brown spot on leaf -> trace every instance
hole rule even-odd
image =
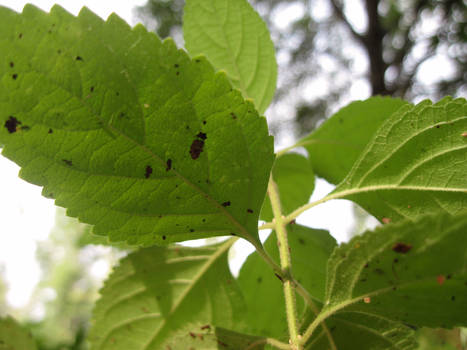
[[[66,165],[71,166],[72,166],[72,161],[71,160],[63,159],[62,160]]]
[[[233,119],[237,119],[237,117],[235,113],[231,112],[230,114]]]
[[[202,140],[206,140],[207,138],[207,137],[206,133],[200,132],[196,135],[196,136]]]
[[[436,279],[437,279],[437,282],[440,286],[443,285],[446,279],[444,275],[438,275]]]
[[[412,249],[412,245],[400,242],[398,242],[393,245],[392,250],[395,252],[404,254],[408,252]]]
[[[204,145],[204,141],[203,140],[195,139],[192,143],[190,149],[189,153],[190,153],[192,159],[196,159],[199,158],[200,155],[203,150]]]
[[[461,135],[462,137],[467,138],[467,130],[465,133],[464,131]]]
[[[211,328],[212,327],[208,324],[206,325],[204,325],[199,328],[202,330],[210,330]]]
[[[229,346],[227,344],[222,342],[223,341],[217,340],[217,343],[222,346],[225,347]]]
[[[391,219],[386,217],[383,217],[382,219],[382,223],[385,224],[389,224],[391,221]]]
[[[172,165],[172,160],[170,159],[169,158],[166,162],[166,171],[169,171],[171,169]]]
[[[223,202],[222,205],[222,206],[226,207],[231,205],[230,201],[225,201],[227,202]]]
[[[191,332],[189,332],[189,334],[192,338],[196,338],[196,337],[195,333]]]
[[[371,298],[370,297],[367,297],[363,298],[364,303],[368,304],[369,303],[371,302]]]
[[[247,211],[249,213],[253,213],[253,210],[248,208]]]
[[[4,126],[8,131],[9,133],[13,133],[17,131],[17,127],[22,124],[20,121],[13,116],[9,116],[8,120],[5,122]]]
[[[146,179],[149,178],[153,171],[152,167],[148,165],[147,164],[145,171],[145,177]]]

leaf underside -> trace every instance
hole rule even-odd
[[[154,350],[170,348],[177,349],[176,345],[177,339],[184,338],[184,342],[199,340],[202,335],[213,341],[216,327],[235,328],[243,311],[244,305],[236,282],[228,269],[227,254],[232,242],[228,241],[219,245],[200,248],[190,248],[179,246],[146,248],[131,254],[121,262],[106,282],[95,308],[89,339],[93,350],[115,349]]]
[[[389,350],[408,350],[417,348],[413,330],[409,327],[405,326],[399,322],[395,322],[379,316],[363,313],[346,313],[344,312],[326,319],[326,325],[328,328],[337,349],[354,350],[370,349]],[[322,328],[318,328],[304,350],[319,350],[329,348],[329,341],[326,334]]]
[[[183,27],[185,44],[191,55],[205,55],[216,69],[225,70],[230,80],[235,87],[241,90],[244,96],[253,99],[256,107],[260,113],[264,113],[272,100],[276,88],[277,68],[274,46],[265,23],[246,0],[187,0],[184,10]]]
[[[467,237],[467,213],[458,216],[442,215],[428,215],[414,222],[407,220],[381,227],[374,232],[367,232],[336,248],[328,263],[325,312],[353,312],[382,317],[398,321],[410,326],[442,327],[447,328],[467,325]]]
[[[388,119],[377,132],[347,177],[332,193],[333,198],[345,198],[354,201],[383,222],[397,221],[405,218],[412,219],[430,212],[443,212],[455,214],[467,208],[467,138],[464,134],[467,129],[467,104],[465,99],[446,98],[433,105],[428,100],[415,106],[408,105],[401,108]]]
[[[331,183],[336,184],[340,183],[347,175],[358,158],[377,130],[390,115],[396,111],[407,102],[402,100],[393,98],[376,96],[363,101],[355,101],[340,110],[326,121],[308,136],[301,140],[298,144],[303,144],[307,151],[314,170],[316,174]]]
[[[204,58],[190,60],[185,52],[177,49],[171,40],[163,41],[140,25],[132,29],[115,14],[105,22],[84,7],[77,18],[55,5],[49,15],[28,4],[21,15],[5,8],[0,8],[0,49],[5,53],[0,59],[0,144],[5,144],[3,154],[22,167],[20,175],[25,180],[44,187],[43,195],[56,199],[56,205],[68,208],[67,214],[95,226],[94,233],[108,235],[111,241],[126,241],[131,244],[148,245],[234,233],[250,240],[257,240],[257,220],[264,197],[273,160],[273,140],[269,135],[265,119],[259,116],[250,102],[245,102],[239,92],[232,89],[224,73],[216,74]]]

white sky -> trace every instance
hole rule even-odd
[[[52,200],[46,199],[40,195],[41,189],[18,178],[19,167],[0,155],[0,269],[4,264],[6,281],[9,287],[8,302],[14,307],[20,307],[26,305],[33,289],[39,279],[39,268],[35,258],[36,242],[47,238],[49,231],[54,226],[55,208]],[[105,20],[113,11],[133,26],[137,22],[131,10],[136,6],[145,4],[146,0],[136,0],[132,1],[122,0],[105,1],[77,0],[34,0],[30,1],[12,0],[0,0],[0,5],[9,7],[20,12],[26,3],[32,3],[47,11],[56,3],[76,15],[82,7],[86,6]],[[341,241],[346,239],[347,232],[353,227],[354,221],[350,203],[346,201],[336,201],[314,208],[310,213],[299,218],[298,222],[318,228],[327,228]],[[233,270],[238,270],[244,257],[252,251],[248,243],[244,242],[239,242],[236,249]],[[331,186],[321,181],[312,198],[319,199],[331,190]],[[336,211],[340,215],[336,218]]]

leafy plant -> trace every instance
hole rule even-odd
[[[132,29],[114,14],[105,22],[84,7],[77,18],[55,5],[49,15],[30,5],[20,14],[0,7],[1,58],[0,109],[2,154],[21,166],[20,177],[43,188],[43,194],[68,210],[67,214],[93,226],[93,234],[107,237],[108,243],[134,247],[106,281],[95,309],[89,339],[92,349],[411,349],[417,346],[414,329],[424,326],[448,328],[467,325],[467,101],[447,97],[435,104],[427,101],[415,105],[396,99],[377,97],[353,103],[339,111],[308,137],[275,155],[263,113],[273,96],[276,78],[274,51],[265,24],[245,0],[186,0],[184,27],[186,46],[191,57],[168,40],[163,41],[140,25]],[[385,225],[339,246],[328,232],[294,224],[302,212],[331,199],[349,199],[359,204]],[[244,264],[237,279],[230,274],[226,254],[237,239],[247,240],[257,249]],[[314,188],[314,173],[337,185],[335,190],[320,200],[307,203]],[[227,235],[234,236],[223,243],[190,249],[173,243],[187,240]],[[18,347],[5,331],[12,321],[7,318],[0,326],[0,346]],[[259,229],[274,229],[264,246],[258,237],[258,219],[267,220]],[[305,147],[308,157],[288,152],[299,146]],[[34,345],[20,345],[31,350]]]

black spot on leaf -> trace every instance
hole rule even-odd
[[[162,237],[163,240],[166,240],[166,236],[164,234]]]
[[[235,113],[231,112],[230,114],[233,119],[237,119],[237,117]]]
[[[199,158],[200,155],[203,150],[204,145],[204,141],[203,140],[195,139],[192,143],[190,149],[189,153],[190,153],[192,159],[196,159]]]
[[[9,119],[5,122],[4,126],[8,131],[9,133],[13,133],[17,131],[17,127],[22,123],[13,116],[9,116]]]
[[[90,92],[93,92],[94,90],[94,86],[91,86],[90,88]]]
[[[84,61],[82,57],[78,55],[78,57],[77,55],[75,59],[78,61]]]
[[[384,273],[384,271],[382,269],[378,268],[377,268],[373,270],[376,274],[381,275],[385,274]]]
[[[188,230],[191,232],[192,232],[196,231],[193,229]]]
[[[177,77],[180,73],[178,70],[176,73]]]
[[[177,68],[179,67],[179,64],[174,64],[174,67]]]
[[[412,245],[404,243],[398,242],[399,243],[395,243],[392,248],[393,251],[399,253],[404,254],[408,252],[412,249]]]
[[[145,177],[146,179],[149,178],[153,171],[152,167],[148,165],[147,165],[145,169]]]
[[[282,283],[283,281],[283,280],[281,276],[279,274],[275,273],[275,275]]]
[[[305,244],[305,241],[301,238],[300,239],[299,237],[298,242],[303,245]]]
[[[169,158],[166,162],[166,171],[169,171],[171,169],[172,165],[172,160],[170,159]]]
[[[206,125],[207,121],[206,123],[206,120],[203,120],[202,124],[203,122],[203,125]]]
[[[455,301],[456,297],[455,296],[451,296],[451,301]]]
[[[14,66],[14,62],[10,62],[9,65],[12,69]]]
[[[21,39],[22,39],[23,35],[22,33],[19,33],[18,38]]]
[[[15,80],[16,80],[18,76],[19,75],[15,73],[15,74],[12,75],[12,79]]]
[[[63,159],[62,160],[66,165],[71,166],[72,166],[72,161],[71,160]]]
[[[253,213],[253,210],[248,208],[247,211],[249,213]]]
[[[262,283],[262,277],[258,277],[257,279],[257,283]]]
[[[206,140],[207,138],[207,137],[206,133],[200,132],[196,135],[196,136],[202,140]]]
[[[231,202],[230,204],[230,201],[225,201],[227,202],[223,202],[222,205],[222,206],[226,207],[230,206]]]

